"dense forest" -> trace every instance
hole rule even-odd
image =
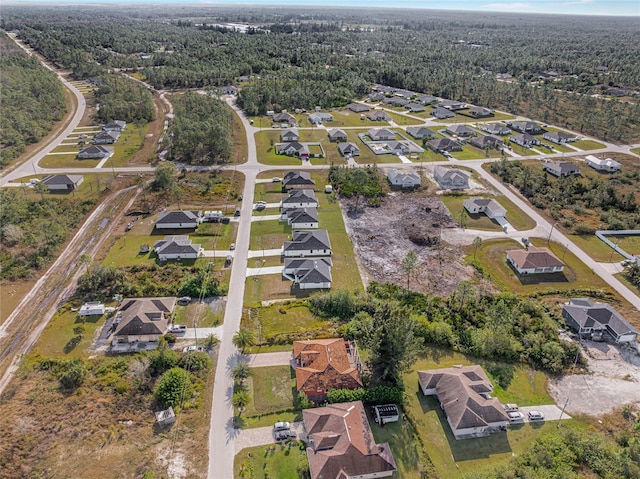
[[[27,145],[37,142],[48,133],[54,122],[61,119],[66,112],[66,107],[62,84],[58,80],[55,74],[46,69],[36,58],[30,57],[5,35],[0,33],[0,77],[2,85],[0,89],[0,168],[4,167],[12,160],[19,156]]]
[[[200,88],[234,83],[239,76],[249,76],[253,81],[241,90],[239,100],[250,115],[270,109],[342,106],[353,98],[361,97],[373,82],[401,87],[522,114],[614,141],[630,141],[640,136],[640,106],[636,102],[598,97],[615,87],[628,100],[640,89],[640,46],[635,19],[621,18],[494,14],[403,10],[291,9],[168,7],[157,13],[137,8],[111,9],[98,8],[3,8],[2,27],[19,30],[20,37],[50,59],[84,77],[93,76],[98,68],[125,68],[140,71],[155,88]],[[217,25],[228,21],[249,22],[252,26],[245,35]],[[510,74],[512,81],[497,81],[497,73]]]
[[[123,120],[127,122],[149,122],[154,120],[155,116],[155,108],[150,92],[140,84],[118,76],[105,74],[93,80],[99,85],[96,94],[96,100],[100,106],[96,114],[96,120],[104,122],[108,122],[114,120]]]

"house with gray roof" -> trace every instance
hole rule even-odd
[[[100,159],[110,157],[113,153],[113,147],[104,146],[98,145],[91,145],[91,146],[84,148],[80,150],[77,156],[80,159]]]
[[[439,107],[435,107],[437,108],[432,109],[430,113],[433,116],[438,119],[445,119],[452,118],[456,115],[454,113],[448,109],[443,108]]]
[[[282,132],[280,136],[280,140],[287,143],[292,142],[297,142],[299,139],[299,134],[297,130],[293,129],[287,129],[283,131]]]
[[[156,241],[153,246],[153,250],[161,261],[165,261],[171,259],[175,259],[179,260],[186,259],[197,259],[202,251],[202,248],[200,244],[193,244],[187,235],[183,236],[165,236],[164,239]]]
[[[344,157],[351,156],[351,157],[360,155],[360,151],[358,147],[354,143],[348,142],[343,142],[338,144],[338,149],[340,153]]]
[[[374,128],[367,131],[365,135],[369,137],[373,141],[378,141],[395,140],[395,133],[392,131],[385,128]]]
[[[283,199],[281,203],[281,209],[284,210],[294,208],[318,208],[318,201],[313,190],[309,189],[294,189],[289,192],[289,196]]]
[[[402,107],[410,103],[410,101],[406,99],[402,98],[394,97],[390,97],[392,98],[387,98],[381,102],[384,103],[382,104],[400,107]]]
[[[410,188],[419,187],[421,183],[421,178],[419,174],[413,171],[397,170],[399,169],[392,168],[387,171],[387,179],[391,185],[403,188]]]
[[[563,305],[562,310],[562,315],[569,327],[576,331],[581,336],[598,341],[602,340],[611,341],[618,344],[628,342],[632,342],[636,340],[639,332],[624,319],[622,315],[618,312],[610,305],[606,303],[597,303],[588,298],[572,298],[569,302]]]
[[[284,143],[280,143],[276,145],[277,150],[277,154],[285,155],[290,156],[294,156],[298,157],[303,160],[308,160],[310,155],[310,151],[307,144],[294,141],[295,142]]]
[[[449,138],[437,138],[427,142],[427,146],[436,152],[440,152],[461,151],[463,146],[459,143]]]
[[[470,128],[465,125],[455,124],[457,125],[449,125],[444,131],[451,135],[461,137],[468,137],[472,136],[476,134],[474,130]]]
[[[485,213],[490,219],[504,218],[506,214],[506,209],[501,206],[495,199],[490,199],[479,197],[470,197],[472,198],[465,199],[463,203],[465,209],[471,214]]]
[[[488,133],[495,135],[499,135],[503,136],[507,135],[511,133],[511,129],[502,124],[498,123],[485,123],[481,125],[478,128]]]
[[[108,131],[102,131],[96,134],[93,139],[91,143],[96,144],[113,144],[118,140],[120,136],[120,131],[110,130]]]
[[[201,220],[201,211],[194,211],[182,210],[180,211],[165,211],[160,214],[155,224],[155,229],[196,229]]]
[[[348,136],[347,135],[343,130],[339,129],[332,129],[328,131],[328,137],[331,142],[343,142],[347,141]]]
[[[292,189],[301,189],[299,188],[308,189],[312,189],[315,184],[315,182],[311,177],[310,173],[305,171],[288,171],[283,177],[282,181],[282,185],[284,190],[288,191]]]
[[[564,177],[572,175],[580,175],[580,168],[572,163],[564,161],[557,161],[555,162],[547,162],[542,164],[542,169],[557,177]]]
[[[413,113],[422,112],[426,110],[425,106],[419,103],[413,103],[413,102],[406,105],[405,104],[405,108],[410,112]]]
[[[467,105],[465,103],[453,100],[444,100],[437,104],[438,107],[450,110],[458,110],[466,108]]]
[[[363,113],[368,111],[371,109],[367,106],[362,104],[356,103],[351,103],[346,106],[346,108],[356,113]]]
[[[385,121],[389,122],[392,121],[392,117],[386,112],[382,110],[374,110],[367,113],[366,112],[366,116],[369,120],[374,121]]]
[[[397,89],[392,93],[396,96],[408,99],[410,99],[417,95],[417,93],[409,90],[399,89]]]
[[[385,94],[382,92],[376,92],[371,94],[367,97],[367,101],[370,102],[379,102],[385,98]]]
[[[443,411],[456,440],[483,437],[506,430],[509,419],[502,405],[498,399],[491,397],[493,387],[482,367],[478,365],[471,366],[455,366],[448,368],[419,371],[418,376],[420,389],[425,396],[435,396]]]
[[[285,258],[285,262],[283,270],[283,276],[292,281],[300,290],[313,289],[327,289],[331,288],[332,279],[331,274],[332,261],[330,257],[319,257],[315,258]]]
[[[50,192],[69,192],[74,190],[83,182],[84,178],[82,175],[49,175],[42,178],[41,182],[46,185]]]
[[[570,133],[551,131],[553,132],[546,132],[543,134],[543,138],[557,144],[563,144],[569,142],[578,141],[578,136],[574,134],[568,134]]]
[[[334,121],[334,117],[330,114],[325,112],[317,112],[310,114],[308,118],[311,123],[315,125],[321,125],[324,123],[326,123]]]
[[[512,129],[521,133],[526,133],[532,135],[543,133],[543,128],[539,125],[534,122],[528,121],[505,121],[506,124]]]
[[[426,127],[422,126],[410,126],[406,128],[406,132],[414,138],[416,139],[431,138],[435,138],[436,133]]]
[[[327,230],[293,230],[292,241],[286,241],[283,246],[283,255],[287,257],[330,256],[332,254],[331,247]]]
[[[317,208],[313,207],[308,207],[306,208],[290,208],[283,211],[280,220],[285,221],[295,229],[318,229],[318,217]]]
[[[434,169],[434,178],[442,189],[459,190],[469,189],[469,174],[461,170],[452,168],[447,168],[440,166],[436,166]]]
[[[490,149],[499,148],[503,146],[503,142],[500,138],[490,135],[482,135],[473,138],[468,142],[474,146],[481,149]]]
[[[101,128],[105,131],[114,131],[121,132],[125,129],[127,124],[126,121],[120,120],[116,120],[108,122]]]
[[[530,148],[534,146],[540,145],[541,143],[540,139],[527,133],[518,133],[520,134],[510,135],[509,140],[517,144],[526,148]]]
[[[493,112],[489,109],[482,107],[475,107],[468,110],[468,113],[475,118],[484,118],[494,116]]]
[[[425,105],[433,103],[439,100],[437,99],[439,98],[429,95],[421,95],[415,99],[415,102]]]
[[[175,308],[177,297],[157,297],[155,298],[127,298],[123,300],[119,308],[114,321],[115,330],[113,336],[112,346],[117,346],[123,344],[157,343],[160,336],[164,335],[168,330],[171,314]]]
[[[284,110],[279,113],[273,115],[272,119],[274,122],[285,123],[296,123],[296,117]]]

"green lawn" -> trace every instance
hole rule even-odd
[[[511,249],[522,248],[521,244],[513,240],[485,240],[477,253],[477,261],[485,270],[496,288],[502,291],[511,291],[521,294],[528,294],[545,290],[567,290],[577,288],[597,288],[605,290],[610,289],[595,273],[570,252],[565,250],[565,246],[552,242],[550,246],[551,251],[567,265],[562,273],[540,274],[525,276],[518,276],[515,271],[506,263],[505,251]],[[536,246],[547,247],[546,239],[538,238],[528,238]]]
[[[81,199],[85,200],[98,199],[101,194],[109,187],[113,180],[112,174],[101,174],[91,173],[82,175],[85,178],[76,190],[69,192],[49,193],[44,195],[44,197],[57,198]],[[18,183],[24,183],[24,192],[27,197],[36,199],[40,198],[40,194],[35,192],[27,186],[30,179],[35,178],[42,179],[45,175],[31,175],[14,181]]]
[[[238,223],[234,222],[228,224],[218,223],[204,223],[200,224],[195,232],[189,235],[193,243],[201,244],[205,250],[225,250],[229,249],[230,244],[236,242]]]
[[[614,275],[614,276],[625,285],[633,292],[637,295],[640,296],[640,288],[637,286],[633,284],[627,279],[623,273],[618,273]],[[636,309],[632,309],[632,314],[636,313]],[[617,308],[620,313],[620,310],[616,305],[616,310]]]
[[[621,248],[628,253],[633,255],[640,256],[640,235],[629,235],[627,236],[609,236],[610,240],[616,244]]]
[[[487,158],[487,153],[483,150],[474,146],[468,144],[463,147],[463,150],[459,151],[454,151],[450,154],[455,158],[459,160],[465,160],[482,159]],[[492,149],[494,150],[489,150],[489,157],[499,157],[500,155],[498,150]]]
[[[112,165],[118,167],[126,166],[127,163],[143,145],[144,139],[149,126],[148,124],[140,126],[130,123],[122,133],[117,142],[112,145],[114,148],[114,154],[107,162],[108,167]]]
[[[446,161],[448,157],[446,157],[440,153],[433,151],[429,147],[425,147],[425,151],[419,154],[419,158],[415,159],[411,160],[418,163],[429,162]],[[421,140],[417,140],[419,141],[419,146],[421,146]]]
[[[272,129],[274,130],[265,130],[258,132],[254,135],[255,137],[258,160],[261,163],[269,165],[300,165],[301,160],[296,157],[292,157],[285,155],[276,155],[275,144],[280,142],[280,136],[281,130]]]
[[[571,144],[576,147],[582,150],[590,150],[601,149],[606,147],[605,145],[596,141],[590,140],[588,140],[584,139],[586,140],[581,140],[573,142]]]
[[[640,148],[635,148],[630,150],[631,152],[637,155],[640,155]]]
[[[58,356],[75,357],[85,356],[89,354],[88,350],[98,329],[102,328],[106,320],[106,315],[82,317],[78,316],[77,312],[71,311],[72,307],[79,308],[81,303],[68,303],[58,310],[46,327],[35,346],[33,353],[48,357],[54,357]],[[74,331],[75,326],[84,328],[81,339]]]
[[[235,479],[249,478],[254,479],[299,479],[303,476],[302,471],[308,471],[308,463],[305,449],[299,441],[285,443],[268,446],[260,446],[241,450],[235,457],[234,474]]]
[[[196,323],[198,327],[212,327],[219,326],[224,321],[224,309],[225,303],[221,300],[219,304],[215,304],[214,307],[204,303],[193,303],[186,306],[176,305],[174,320],[176,324],[181,324],[192,328]],[[203,340],[207,338],[199,338]]]
[[[471,196],[466,195],[462,196],[452,195],[440,195],[441,199],[453,217],[459,221],[461,213],[464,209],[463,216],[465,222],[466,228],[491,231],[501,231],[502,227],[496,222],[488,217],[484,214],[469,214],[463,206],[465,200]],[[524,231],[535,227],[535,222],[506,197],[500,196],[495,198],[507,211],[506,218],[512,225],[516,229]]]
[[[361,120],[361,115],[365,115],[366,112],[362,114],[343,109],[339,110],[331,111],[331,113],[334,117],[334,122],[326,124],[326,126],[331,128],[338,127],[380,127],[387,126],[387,122],[372,121],[365,117]]]
[[[79,160],[75,154],[64,155],[54,154],[49,154],[42,158],[42,159],[37,165],[43,168],[95,168],[101,160],[87,159]]]
[[[454,478],[473,471],[495,466],[497,462],[505,461],[523,450],[544,432],[552,430],[556,425],[549,423],[512,427],[505,433],[497,433],[483,438],[460,440],[455,439],[438,403],[433,397],[425,397],[417,386],[417,370],[444,368],[459,364],[481,364],[484,368],[495,387],[493,395],[503,402],[514,402],[522,406],[529,405],[552,404],[552,400],[545,390],[546,378],[544,374],[521,366],[476,360],[450,351],[433,348],[428,348],[426,353],[405,376],[404,381],[408,386],[407,393],[406,412],[414,421],[419,435],[426,445],[429,456],[439,477]],[[498,382],[492,375],[492,371],[500,371],[505,388],[498,386]]]
[[[389,111],[387,112],[392,118],[394,122],[398,125],[419,125],[423,123],[421,120],[397,113]],[[408,112],[405,108],[403,112]],[[408,114],[413,115],[412,112]]]
[[[246,418],[277,413],[281,411],[294,409],[295,403],[297,396],[295,376],[294,369],[288,366],[274,366],[255,368],[251,369],[253,375],[247,380],[251,401],[242,415]]]
[[[250,242],[249,249],[254,250],[281,248],[285,240],[290,240],[292,232],[292,228],[286,221],[272,220],[251,222],[251,231]]]
[[[624,258],[600,239],[594,235],[569,235],[569,238],[592,258],[598,262],[615,262],[622,261]]]

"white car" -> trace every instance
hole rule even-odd
[[[274,430],[275,432],[284,431],[290,430],[291,426],[292,425],[288,422],[284,421],[282,422],[278,422],[274,424]]]
[[[509,412],[508,414],[509,420],[511,423],[518,422],[523,422],[524,420],[524,415],[522,412],[516,411],[514,412]]]
[[[528,413],[528,417],[529,421],[533,422],[534,421],[543,421],[544,419],[544,414],[538,411],[531,411],[529,412]]]
[[[235,251],[236,245],[235,243],[231,243],[231,244],[229,248],[229,249],[233,251],[234,249]]]
[[[518,411],[519,409],[517,405],[518,404],[504,404],[503,407],[507,413],[512,412]]]
[[[187,329],[186,325],[175,325],[170,328],[170,332],[176,334],[185,333]]]

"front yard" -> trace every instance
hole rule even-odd
[[[235,457],[234,470],[234,479],[250,478],[255,479],[268,479],[272,478],[283,479],[299,479],[304,476],[304,471],[308,471],[308,464],[305,447],[300,441],[242,449]]]
[[[464,207],[464,200],[471,196],[466,195],[440,195],[441,199],[451,214],[456,220],[460,221],[461,214],[466,228],[490,231],[502,231],[502,227],[495,221],[491,219],[483,213],[477,214],[469,214]],[[518,230],[524,231],[535,227],[535,221],[528,216],[507,198],[503,196],[494,197],[507,211],[506,218],[512,226]],[[485,195],[484,197],[490,197]]]

